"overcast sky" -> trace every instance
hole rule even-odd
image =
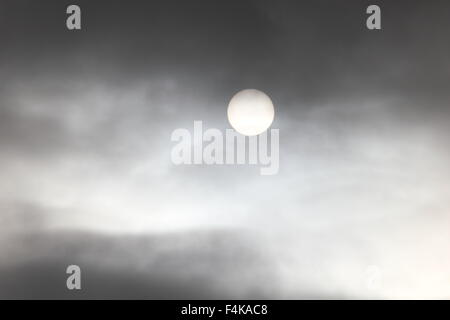
[[[450,58],[450,4],[446,1],[287,1],[281,0],[97,1],[0,1],[0,298],[450,298],[450,143]],[[261,176],[256,166],[175,166],[170,160],[172,131],[178,128],[193,129],[193,120],[202,120],[204,127],[230,128],[225,114],[229,100],[239,89],[256,88],[268,94],[276,105],[273,127],[280,130],[280,167],[278,175]],[[73,293],[65,288],[65,267],[74,263],[82,268],[82,291]],[[76,2],[82,9],[82,30],[70,31],[66,29],[66,6]],[[367,5],[377,3],[382,9],[382,30],[370,31],[365,27]]]

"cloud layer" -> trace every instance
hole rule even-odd
[[[83,30],[71,33],[65,29],[65,3],[58,1],[2,1],[0,8],[0,297],[5,298],[444,298],[450,297],[449,210],[449,83],[448,2],[437,1],[430,5],[423,1],[382,1],[382,31],[365,30],[365,1],[194,1],[134,1],[126,5],[118,1],[81,1]],[[235,92],[245,88],[258,88],[273,99],[276,111],[273,127],[280,129],[280,170],[277,176],[260,176],[258,168],[249,166],[174,166],[170,160],[172,130],[192,127],[194,120],[203,120],[205,126],[227,129],[226,105]],[[78,263],[83,269],[83,291],[75,294],[65,289],[65,266]]]

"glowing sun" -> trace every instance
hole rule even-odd
[[[252,136],[260,134],[267,130],[274,120],[274,107],[272,102],[268,95],[261,91],[254,89],[245,89],[235,94],[229,102],[227,113],[230,124],[237,132],[247,136]]]

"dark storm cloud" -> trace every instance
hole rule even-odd
[[[364,26],[366,1],[210,1],[197,0],[193,1],[137,1],[125,6],[119,1],[82,1],[83,30],[69,33],[65,28],[65,1],[3,1],[3,17],[0,21],[0,37],[2,45],[0,64],[2,82],[0,103],[2,107],[1,128],[5,146],[17,136],[27,141],[27,150],[36,150],[49,145],[74,150],[73,137],[58,119],[27,114],[26,106],[20,107],[13,97],[30,95],[30,100],[43,98],[54,100],[53,113],[71,112],[71,107],[64,102],[82,99],[98,84],[106,86],[106,95],[151,79],[176,79],[177,85],[202,98],[195,106],[179,100],[175,117],[190,114],[199,115],[222,107],[233,93],[244,87],[256,87],[269,92],[279,108],[281,115],[310,107],[318,103],[341,102],[351,97],[361,103],[368,99],[395,98],[393,109],[410,118],[428,117],[433,110],[447,114],[449,73],[449,48],[445,31],[450,27],[446,2],[436,1],[431,7],[417,1],[379,2],[383,11],[383,31],[370,33]],[[109,120],[103,121],[94,136],[93,143],[96,147],[117,131],[117,123],[124,115],[114,111]],[[129,111],[124,118],[144,115],[145,119],[155,120],[155,113],[146,113],[146,109],[120,105]],[[151,105],[164,109],[167,96],[160,95]],[[171,96],[177,96],[176,89],[161,89]],[[170,121],[170,115],[157,120]],[[80,85],[80,81],[93,84]],[[149,83],[149,90],[156,85]]]
[[[444,32],[449,28],[448,9],[445,1],[434,1],[432,6],[419,1],[379,1],[383,14],[383,31],[369,32],[365,27],[367,1],[196,1],[137,1],[124,7],[120,1],[94,1],[78,2],[83,9],[83,30],[75,32],[65,30],[64,2],[30,2],[16,1],[6,2],[4,10],[9,13],[1,20],[2,56],[2,75],[8,82],[34,79],[44,82],[46,77],[68,79],[93,78],[106,83],[122,85],[151,77],[168,76],[198,92],[204,98],[227,100],[231,94],[243,87],[257,87],[267,91],[281,105],[297,105],[329,102],[353,97],[359,99],[402,96],[406,110],[421,116],[424,109],[447,110],[449,71],[448,54],[450,49]]]
[[[112,236],[82,232],[48,233],[46,234],[31,232],[23,236],[17,236],[10,239],[9,257],[14,263],[3,261],[0,265],[0,298],[76,299],[85,298],[108,299],[112,298],[131,299],[174,299],[249,298],[265,298],[276,292],[274,267],[261,252],[256,251],[250,238],[217,230],[213,232],[180,233],[148,236]],[[82,272],[82,291],[73,293],[66,288],[66,267],[72,264],[80,265]]]

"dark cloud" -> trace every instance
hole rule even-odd
[[[130,236],[111,236],[81,232],[49,233],[45,234],[30,232],[22,236],[9,239],[13,244],[9,261],[0,265],[0,298],[27,299],[71,299],[84,298],[107,299],[188,299],[267,298],[278,289],[272,286],[276,271],[273,264],[244,236],[224,231],[208,232],[199,231],[194,233]],[[79,265],[82,271],[82,290],[78,292],[66,290],[66,267],[73,264]],[[267,286],[264,281],[271,281],[271,285]]]

